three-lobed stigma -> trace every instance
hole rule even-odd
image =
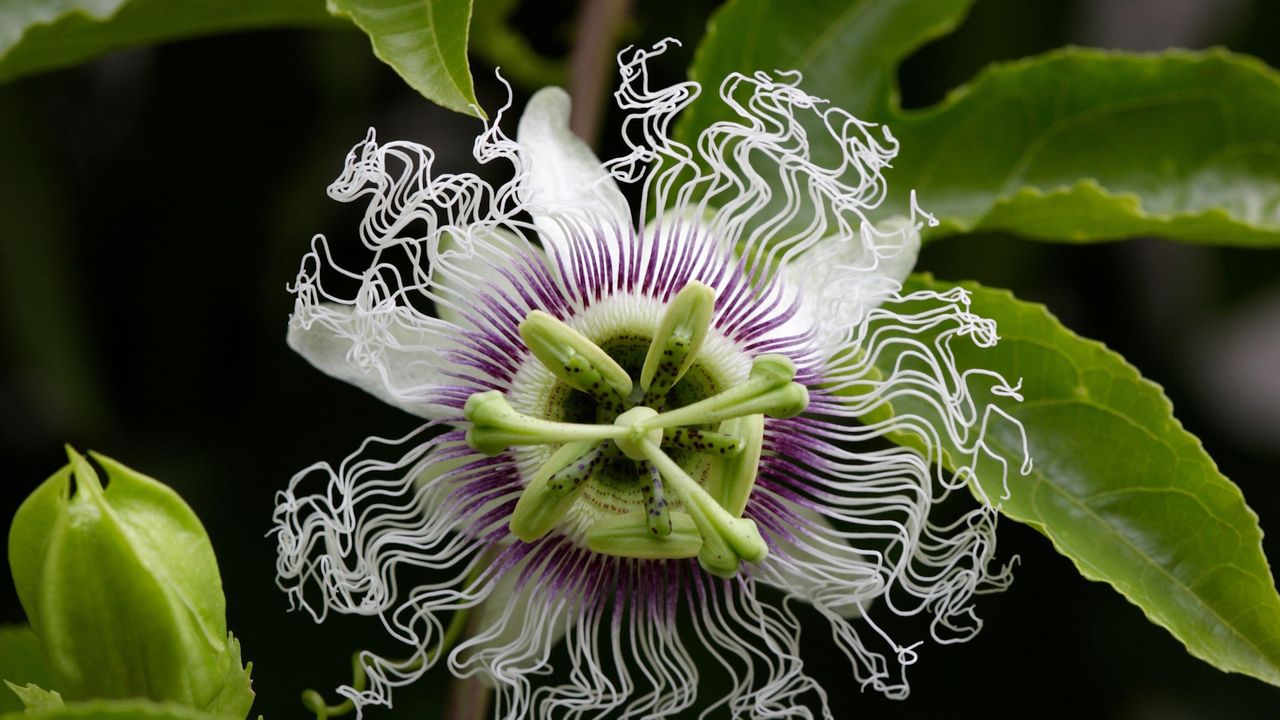
[[[696,281],[688,283],[667,305],[635,380],[610,354],[570,326],[539,310],[529,314],[519,327],[521,338],[540,363],[564,384],[585,395],[572,396],[594,407],[597,423],[565,422],[529,416],[514,410],[499,390],[473,394],[464,406],[469,446],[491,456],[514,446],[559,446],[528,480],[510,520],[511,533],[524,542],[534,542],[554,530],[594,486],[616,483],[618,466],[637,491],[640,505],[593,516],[583,539],[590,550],[613,556],[649,559],[697,558],[704,569],[723,578],[736,576],[742,561],[757,563],[769,552],[755,522],[742,516],[756,479],[764,431],[764,417],[794,417],[808,406],[808,390],[794,381],[795,365],[781,354],[754,357],[748,379],[724,390],[668,409],[673,389],[697,363],[711,325],[715,298],[713,289]],[[700,481],[675,457],[696,458]]]

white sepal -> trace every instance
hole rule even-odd
[[[524,173],[520,180],[522,206],[529,211],[547,249],[565,258],[573,236],[589,238],[602,231],[611,239],[621,233],[629,234],[633,224],[629,207],[617,184],[588,146],[569,129],[570,98],[563,89],[551,87],[537,92],[530,100],[520,120],[517,137]]]

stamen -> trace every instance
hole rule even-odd
[[[626,371],[604,351],[583,335],[545,312],[534,310],[519,324],[519,332],[527,348],[558,378],[573,387],[589,394],[615,412],[622,412],[625,406],[622,400],[632,393],[633,383]]]
[[[711,497],[708,493],[653,442],[646,439],[640,443],[644,453],[683,502],[683,508],[693,520],[703,541],[698,557],[700,565],[709,572],[728,579],[737,575],[741,561],[758,563],[768,555],[768,548],[754,521],[750,519],[732,516]]]
[[[707,483],[707,491],[727,512],[736,517],[741,517],[754,486],[762,450],[764,431],[764,415],[753,414],[724,421],[720,427],[721,433],[740,439],[741,453],[728,456],[721,462],[714,465]]]
[[[574,474],[581,472],[584,479],[595,468],[581,469],[598,461],[603,444],[593,441],[569,442],[555,452],[533,476],[520,496],[509,523],[509,528],[513,535],[525,542],[533,542],[544,536],[556,526],[577,500],[588,485],[584,482],[556,482],[556,477],[568,469]]]
[[[512,445],[558,444],[579,441],[615,440],[628,434],[631,430],[618,425],[602,425],[556,422],[527,416],[514,410],[500,391],[492,390],[470,395],[464,406],[464,418],[472,423],[466,434],[466,442],[476,451],[489,455],[495,455]]]
[[[697,524],[689,514],[677,511],[670,512],[672,531],[666,535],[655,535],[650,531],[645,511],[636,510],[596,521],[586,533],[585,538],[587,546],[592,551],[606,555],[644,559],[682,559],[698,556],[704,541]]]
[[[649,347],[640,377],[640,387],[645,391],[642,404],[653,405],[674,386],[694,362],[706,338],[714,310],[715,294],[713,289],[697,281],[690,281],[670,302]]]
[[[687,449],[697,452],[718,457],[729,457],[738,455],[742,450],[744,445],[742,440],[732,434],[727,434],[716,432],[703,431],[693,427],[682,427],[680,428],[665,428],[663,435],[663,445]]]
[[[781,355],[761,355],[754,358],[749,379],[743,383],[711,397],[674,410],[659,414],[642,422],[646,428],[665,428],[690,425],[706,425],[741,416],[761,413],[777,418],[793,417],[804,411],[808,404],[808,391],[804,386],[794,382],[795,366],[789,358]]]

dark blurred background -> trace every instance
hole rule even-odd
[[[336,29],[230,35],[114,54],[95,63],[0,86],[0,458],[0,516],[6,525],[21,498],[65,462],[61,443],[97,450],[174,486],[203,518],[221,562],[230,623],[254,669],[259,711],[271,718],[303,717],[297,694],[308,686],[328,692],[349,678],[349,652],[382,635],[375,622],[335,619],[317,627],[307,615],[286,612],[286,597],[274,587],[274,545],[268,537],[274,495],[295,471],[317,460],[338,461],[368,435],[405,433],[415,420],[313,370],[283,344],[292,299],[285,289],[315,232],[353,250],[359,208],[336,205],[323,194],[349,148],[373,125],[381,136],[431,144],[449,170],[476,169],[469,153],[479,122],[432,106],[372,56],[362,34]],[[1280,253],[1186,246],[1149,239],[1082,247],[1033,243],[996,235],[941,242],[923,252],[922,268],[949,279],[973,278],[1046,304],[1076,332],[1105,341],[1167,389],[1182,420],[1242,490],[1267,531],[1280,523]],[[1089,717],[1130,719],[1271,718],[1280,714],[1280,690],[1203,665],[1107,586],[1087,582],[1033,530],[1004,521],[1000,553],[1021,558],[1012,590],[978,601],[987,626],[973,643],[926,647],[911,674],[913,696],[899,704],[859,692],[819,633],[806,642],[808,664],[825,681],[838,717],[897,718]],[[1068,43],[1132,49],[1223,45],[1280,67],[1280,4],[1269,0],[982,0],[957,33],[925,48],[901,70],[906,105],[930,105],[989,62],[1039,53]],[[624,41],[646,44],[670,34],[686,42],[659,67],[667,82],[681,78],[715,2],[637,3]],[[514,19],[544,54],[559,56],[569,50],[577,2],[525,3]],[[396,712],[374,711],[369,717],[433,717],[443,690],[443,671],[398,696]],[[483,58],[473,59],[479,98],[491,110],[504,98]],[[5,565],[0,622],[23,620]],[[601,155],[616,155],[617,112],[607,116]],[[1280,543],[1268,536],[1267,555],[1280,558]]]

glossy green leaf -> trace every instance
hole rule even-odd
[[[31,684],[47,688],[52,686],[52,677],[38,639],[29,627],[16,625],[0,626],[0,678],[23,686]],[[18,711],[23,708],[23,704],[16,695],[6,689],[0,688],[0,713]]]
[[[230,720],[233,716],[202,712],[186,707],[170,703],[161,703],[140,699],[122,700],[97,700],[68,704],[65,708],[26,712],[16,712],[0,715],[0,720]],[[234,719],[240,720],[241,716]]]
[[[732,0],[713,18],[690,73],[707,88],[714,88],[729,71],[796,70],[804,74],[803,89],[866,120],[886,123],[901,143],[900,154],[886,175],[890,189],[885,214],[905,213],[913,189],[922,205],[942,222],[927,237],[977,230],[1002,230],[1042,239],[1082,242],[1152,235],[1197,242],[1251,246],[1280,246],[1280,115],[1280,74],[1253,59],[1218,50],[1138,55],[1072,48],[990,68],[935,107],[907,113],[898,107],[894,77],[899,63],[923,42],[955,27],[971,3],[963,0],[821,0],[807,4],[780,0]],[[733,118],[712,92],[705,92],[684,115],[677,135],[686,144],[713,121]],[[833,148],[816,146],[812,155],[819,163],[831,163]]]
[[[475,97],[467,55],[472,0],[328,0],[334,13],[345,15],[370,36],[375,55],[396,70],[408,84],[427,98],[445,107],[461,112],[484,117]]]
[[[325,12],[322,0],[220,0],[213,2],[190,0],[4,0],[0,5],[0,81],[79,63],[111,51],[140,45],[229,31],[281,26],[308,25],[332,22]]]
[[[933,109],[894,116],[889,122],[902,147],[893,172],[888,174],[895,210],[907,208],[907,193],[914,187],[923,205],[944,223],[940,231],[1003,230],[1044,239],[1083,241],[1150,235],[1200,242],[1253,246],[1280,246],[1280,73],[1253,59],[1220,51],[1197,52],[1177,51],[1141,56],[1080,49],[1071,49],[991,68]]]
[[[1019,301],[1006,291],[963,284],[972,294],[972,313],[997,321],[1000,344],[987,350],[960,339],[950,344],[957,367],[992,369],[1014,384],[1020,378],[1024,402],[996,396],[989,399],[1023,423],[1034,470],[1021,476],[1022,440],[1014,424],[996,419],[988,424],[986,439],[990,449],[1009,463],[1006,497],[995,462],[987,457],[979,466],[983,492],[1010,518],[1035,526],[1088,578],[1109,583],[1183,643],[1192,654],[1224,670],[1244,673],[1280,686],[1280,601],[1262,546],[1258,520],[1235,485],[1222,475],[1199,442],[1178,423],[1163,392],[1114,352],[1067,329],[1042,306]],[[904,395],[894,399],[894,411],[932,418],[935,411],[918,399]],[[914,275],[905,290],[946,290],[955,284]],[[884,357],[882,369],[889,370],[894,358]]]

